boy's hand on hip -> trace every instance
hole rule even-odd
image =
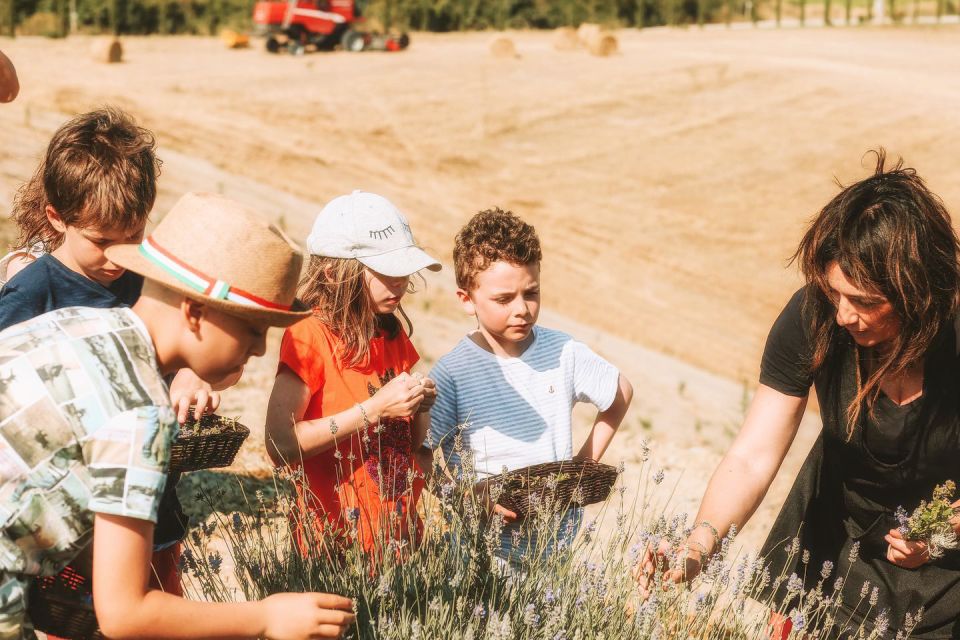
[[[401,373],[382,387],[373,397],[377,406],[379,416],[385,418],[413,416],[417,411],[424,397],[424,386],[420,380],[407,373]],[[375,415],[369,415],[370,420],[375,421],[378,417]]]
[[[338,595],[319,593],[283,593],[270,596],[262,601],[264,608],[264,636],[269,640],[303,640],[317,638],[340,638],[355,620],[351,600]]]

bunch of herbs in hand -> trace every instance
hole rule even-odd
[[[960,542],[950,520],[958,513],[958,508],[952,505],[956,489],[955,481],[949,480],[935,487],[931,501],[922,500],[920,504],[909,516],[902,507],[898,507],[895,516],[898,520],[900,533],[908,540],[921,541],[927,544],[930,559],[941,558],[946,550],[959,548]]]

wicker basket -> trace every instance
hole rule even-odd
[[[184,472],[229,466],[233,461],[241,445],[249,435],[249,429],[238,422],[225,419],[215,414],[208,414],[201,417],[199,428],[195,430],[196,423],[186,423],[171,447],[170,472]],[[226,422],[229,426],[224,428]]]
[[[40,577],[33,581],[28,598],[28,615],[35,629],[46,634],[73,640],[103,640],[104,636],[100,632],[93,606],[91,580],[68,566],[57,575]]]
[[[605,500],[609,494],[619,474],[615,467],[590,460],[575,459],[563,461],[544,463],[518,469],[490,478],[488,482],[491,487],[499,484],[501,493],[497,501],[500,505],[516,513],[519,517],[524,518],[534,512],[537,505],[541,505],[555,512],[562,512],[573,506],[584,506]]]

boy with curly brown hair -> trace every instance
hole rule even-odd
[[[468,454],[479,480],[529,465],[569,459],[573,456],[571,411],[577,402],[589,402],[599,409],[592,429],[576,456],[598,460],[607,449],[632,400],[632,385],[615,367],[568,334],[536,325],[540,307],[540,267],[542,252],[535,229],[510,211],[494,208],[477,213],[457,234],[454,251],[457,295],[466,313],[476,318],[478,326],[437,362],[430,375],[436,382],[439,396],[431,411],[431,430],[424,447],[441,450],[449,472],[457,477]],[[569,543],[579,526],[581,509],[568,510],[553,540],[538,542],[510,510],[494,504],[491,510],[505,518],[497,557],[514,565],[530,554],[552,551],[558,544]],[[454,445],[455,440],[463,441],[463,448]]]

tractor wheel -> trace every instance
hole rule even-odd
[[[266,43],[266,50],[270,53],[277,53],[281,50],[281,45],[279,41],[272,35],[267,38]]]
[[[409,35],[405,32],[403,32],[398,39],[398,43],[401,50],[406,49],[410,43],[410,39]]]
[[[363,51],[366,45],[365,34],[349,29],[343,33],[340,43],[343,50],[353,52],[358,52]]]

